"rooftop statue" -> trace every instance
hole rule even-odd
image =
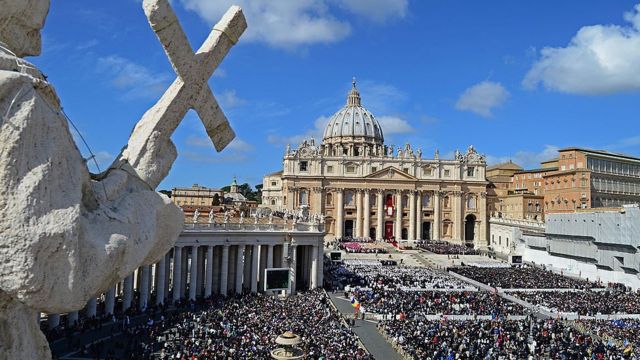
[[[129,275],[139,266],[154,263],[172,247],[182,228],[185,216],[167,197],[154,191],[170,169],[176,157],[176,148],[169,138],[188,110],[193,107],[198,113],[217,150],[221,150],[235,137],[206,82],[228,50],[233,46],[247,25],[239,7],[232,7],[216,26],[200,50],[194,54],[167,0],[143,0],[144,10],[178,76],[166,93],[138,122],[125,148],[116,161],[103,173],[91,174],[74,142],[55,90],[40,70],[22,58],[40,54],[42,29],[49,9],[50,0],[0,0],[0,148],[0,184],[4,193],[0,200],[0,359],[51,359],[48,344],[36,320],[39,312],[61,313],[79,310],[92,297],[105,291],[118,281]]]

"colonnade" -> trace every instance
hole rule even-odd
[[[102,294],[89,300],[84,310],[85,317],[98,316],[98,304],[100,304],[100,314],[115,314],[117,301],[121,299],[121,306],[118,310],[124,312],[134,307],[142,311],[155,305],[169,304],[185,299],[194,300],[216,294],[225,296],[247,292],[256,293],[264,288],[265,268],[290,268],[290,293],[295,293],[296,289],[310,289],[322,286],[323,278],[323,248],[321,244],[307,245],[287,243],[273,244],[249,243],[214,245],[184,245],[179,243],[155,264],[140,267]],[[48,314],[48,328],[57,327],[60,323],[60,314]],[[67,322],[70,327],[78,320],[78,311],[67,313]]]

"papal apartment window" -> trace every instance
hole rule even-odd
[[[474,167],[468,167],[467,170],[467,176],[470,177],[474,177],[475,169]]]
[[[308,171],[308,162],[306,161],[300,161],[299,164],[299,171]]]

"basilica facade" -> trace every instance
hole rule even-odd
[[[327,126],[321,144],[316,144],[314,140],[303,141],[296,150],[287,145],[283,170],[263,177],[263,206],[275,209],[308,207],[310,212],[324,214],[326,235],[332,238],[353,237],[369,237],[374,239],[419,240],[444,240],[486,248],[488,225],[486,199],[488,183],[485,176],[486,159],[471,146],[463,153],[456,151],[452,159],[441,159],[437,150],[432,159],[424,159],[421,150],[412,148],[409,144],[396,148],[385,144],[383,129],[373,115],[361,103],[361,98],[354,81],[345,106],[333,115]]]

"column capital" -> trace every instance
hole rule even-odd
[[[379,195],[384,195],[384,194],[386,191],[386,189],[376,189],[376,193]]]
[[[404,190],[399,189],[395,189],[394,191],[396,195],[402,195],[404,191]]]

